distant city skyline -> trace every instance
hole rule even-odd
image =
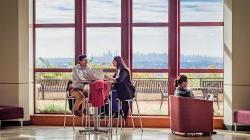
[[[120,53],[112,53],[112,51],[111,50],[107,50],[109,51],[105,52],[101,55],[96,56],[96,55],[87,54],[87,56],[88,58],[103,57],[107,54],[111,53],[111,55],[108,55],[112,57],[115,56],[120,55]],[[153,52],[149,53],[137,52],[133,52],[133,55],[153,55],[151,54],[160,55],[168,55],[168,53],[157,53]],[[181,56],[194,56],[209,57],[216,57],[221,58],[224,56],[214,56],[208,55],[194,54],[188,55],[190,54],[185,54],[181,53]],[[57,58],[70,58],[74,59],[74,56],[66,57],[62,56],[62,57],[53,56],[51,57],[35,57],[38,58],[46,58],[50,59]]]
[[[200,56],[199,55],[189,56],[187,56],[181,55],[181,67],[184,68],[222,68],[223,66],[223,57]],[[152,53],[150,54],[140,54],[138,53],[133,55],[133,68],[167,68],[168,66],[168,55],[163,53],[159,54]],[[75,58],[37,58],[36,61],[36,66],[39,67],[43,67],[45,68],[49,66],[49,67],[53,67],[66,68],[73,67]],[[101,66],[110,66],[113,58],[114,56],[115,55],[110,52],[102,56],[96,57],[92,57],[90,56],[88,57],[91,64],[93,64]]]

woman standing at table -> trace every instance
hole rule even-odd
[[[112,91],[112,105],[113,117],[117,117],[118,113],[118,104],[116,100],[118,97],[122,102],[122,109],[124,113],[124,117],[126,120],[128,113],[128,103],[123,100],[125,100],[134,98],[134,95],[135,89],[131,81],[131,74],[129,70],[123,60],[120,56],[115,56],[112,62],[112,64],[116,69],[116,71],[113,77],[108,77],[110,76],[105,75],[104,79],[110,81],[114,82],[113,88]]]

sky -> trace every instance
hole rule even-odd
[[[223,57],[223,27],[181,27],[181,54],[186,55],[201,55],[208,56]],[[74,28],[55,29],[51,28],[47,29],[37,29],[36,36],[36,56],[48,58],[55,57],[59,57],[74,58]],[[181,21],[190,22],[200,21],[211,22],[219,22],[223,21],[223,0],[181,0]],[[133,53],[167,53],[168,37],[168,29],[163,27],[152,27],[148,28],[142,27],[133,27]],[[37,0],[36,3],[36,23],[74,23],[74,0]],[[100,56],[105,52],[111,51],[119,55],[121,44],[120,28],[111,27],[113,28],[91,28],[87,29],[87,51],[89,56]],[[168,22],[168,0],[133,0],[133,22]],[[120,16],[121,0],[87,0],[87,23],[99,23],[103,22],[112,23],[120,23]]]

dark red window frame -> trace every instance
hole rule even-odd
[[[180,0],[169,0],[169,8],[168,12],[169,12],[168,18],[168,22],[140,23],[132,23],[132,0],[121,0],[121,23],[86,23],[86,0],[75,0],[75,23],[65,24],[58,23],[54,24],[36,24],[36,0],[33,0],[33,28],[33,32],[34,60],[34,72],[71,72],[71,69],[49,68],[51,69],[37,68],[35,67],[36,33],[36,28],[75,28],[75,63],[77,63],[77,56],[82,53],[86,53],[86,29],[89,28],[121,27],[121,55],[132,72],[136,72],[151,73],[153,72],[158,73],[168,73],[169,81],[168,90],[170,94],[173,93],[174,89],[173,84],[171,84],[179,73],[222,73],[225,71],[222,69],[180,69],[180,27],[195,26],[224,26],[224,22],[180,22]],[[168,69],[132,69],[132,57],[133,59],[132,50],[132,27],[164,27],[168,28],[169,32],[168,41],[169,39],[168,45],[169,57]],[[114,70],[111,69],[105,69],[106,72],[110,72]]]

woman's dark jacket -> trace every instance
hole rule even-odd
[[[118,78],[116,78],[116,83],[114,85],[114,89],[118,91],[119,95],[119,99],[123,100],[130,99],[134,98],[135,89],[132,83],[131,83],[129,71],[127,69],[121,68],[119,74]],[[116,72],[113,77],[115,78],[117,73],[118,72]]]

